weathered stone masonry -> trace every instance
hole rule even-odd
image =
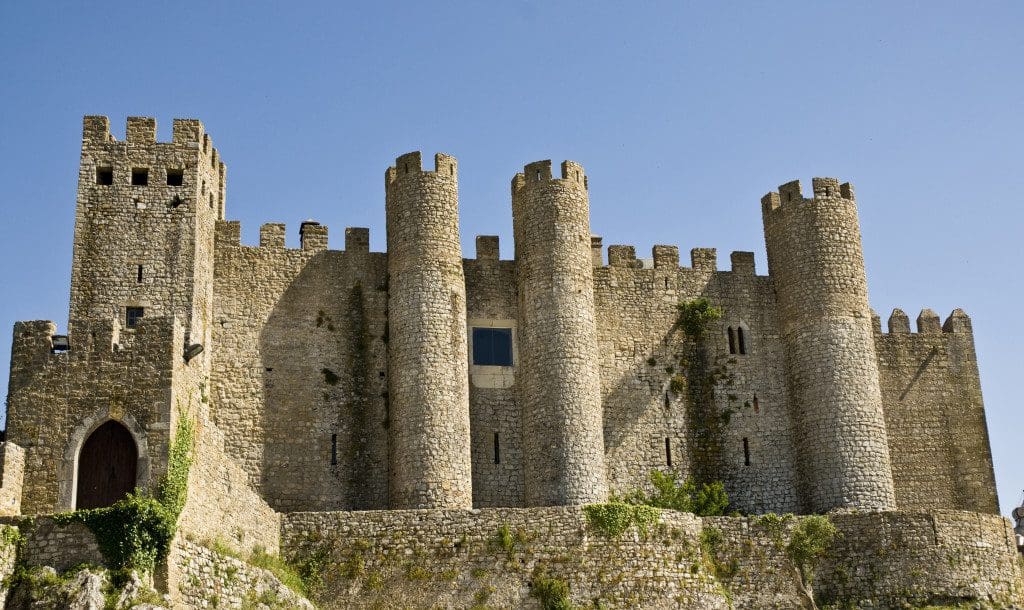
[[[970,319],[959,309],[943,322],[926,308],[912,333],[907,315],[894,310],[885,333],[869,304],[853,187],[830,178],[815,178],[809,200],[793,181],[761,200],[770,275],[757,275],[751,252],[732,252],[729,270],[720,270],[715,249],[694,248],[683,266],[677,246],[655,245],[648,260],[629,245],[603,245],[590,231],[588,182],[581,165],[566,160],[555,177],[549,160],[528,164],[511,180],[515,260],[500,260],[497,237],[478,236],[475,258],[463,259],[458,230],[458,173],[455,159],[439,153],[425,170],[419,152],[400,156],[385,174],[388,253],[370,252],[367,228],[346,228],[343,251],[328,248],[328,228],[310,220],[300,226],[301,248],[285,248],[285,225],[265,223],[257,246],[241,245],[239,222],[225,220],[225,166],[199,120],[175,120],[171,142],[156,142],[154,120],[130,117],[123,142],[111,136],[106,117],[84,118],[67,336],[50,321],[17,322],[14,329],[0,515],[39,515],[76,508],[82,474],[110,466],[80,460],[85,442],[110,421],[122,428],[131,467],[117,475],[150,492],[167,469],[168,451],[182,417],[194,421],[198,440],[175,555],[166,567],[167,587],[176,591],[198,572],[225,561],[184,542],[185,537],[222,540],[242,553],[254,548],[298,554],[311,531],[343,527],[381,547],[406,544],[391,532],[420,531],[481,540],[504,519],[551,536],[548,561],[585,549],[599,571],[573,585],[586,593],[609,590],[623,606],[642,599],[724,602],[713,584],[639,539],[614,545],[589,539],[577,510],[534,508],[592,503],[648,485],[653,469],[724,481],[733,508],[748,513],[867,509],[868,517],[843,516],[849,558],[883,552],[864,528],[905,529],[922,550],[913,566],[961,554],[969,564],[928,585],[919,598],[959,587],[969,599],[1014,599],[1014,569],[961,551],[979,539],[1003,562],[1001,520],[986,515],[998,508]],[[724,313],[702,338],[702,350],[724,371],[702,412],[678,385],[683,350],[677,305],[703,297]],[[825,581],[838,600],[862,595],[882,605],[908,599],[887,580],[859,573],[847,581],[837,567]],[[634,553],[632,582],[609,582],[602,567],[624,554]],[[693,540],[702,525],[686,515],[668,515],[665,522]],[[43,555],[79,534],[37,532]],[[718,522],[730,540],[744,538],[750,522]],[[970,579],[987,570],[999,574],[986,585]],[[521,602],[524,583],[517,581],[509,603]],[[961,510],[917,517],[904,511]]]

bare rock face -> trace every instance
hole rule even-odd
[[[82,570],[64,587],[67,592],[67,609],[72,610],[103,610],[105,601],[103,591],[105,576],[88,570]]]

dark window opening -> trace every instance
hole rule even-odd
[[[113,169],[109,167],[96,167],[96,184],[103,185],[113,185]]]
[[[495,431],[493,440],[494,446],[493,445],[494,452],[494,464],[500,464],[500,448],[499,433]]]
[[[665,409],[669,409],[670,407],[670,398],[668,393],[667,391],[664,395],[664,405]]]
[[[729,354],[736,354],[736,344],[735,335],[733,327],[728,327],[728,336]]]
[[[669,289],[669,278],[665,277],[667,278],[664,278],[665,290]]]
[[[513,366],[512,333],[511,328],[473,328],[473,364],[485,366]]]
[[[129,328],[135,328],[144,315],[144,308],[140,307],[126,307],[126,326]]]
[[[148,185],[148,169],[144,168],[137,168],[132,170],[131,177],[131,185],[142,186]]]
[[[748,438],[743,438],[744,462],[745,466],[750,466],[751,464],[750,456],[749,443]]]
[[[665,440],[665,447],[666,463],[669,468],[673,467],[672,466],[672,460],[671,445],[670,438],[666,437]]]
[[[183,170],[179,169],[167,169],[167,185],[172,186],[183,186]]]
[[[210,209],[213,209],[214,207],[214,198],[212,193],[210,193],[209,196],[209,205]]]
[[[754,393],[753,400],[753,409],[755,413],[759,413],[759,401],[758,396]]]
[[[143,266],[138,264],[137,269],[137,283],[142,283],[143,279]]]
[[[331,465],[337,465],[337,434],[332,434],[331,441]]]
[[[746,349],[744,331],[742,327],[738,327],[737,330],[738,350],[739,354],[747,354]]]

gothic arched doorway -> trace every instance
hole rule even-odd
[[[80,452],[78,462],[76,501],[75,508],[82,509],[105,507],[113,504],[124,497],[136,487],[138,453],[135,442],[130,433],[124,426],[115,421],[108,421],[95,430],[85,441]]]

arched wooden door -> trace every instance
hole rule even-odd
[[[98,508],[111,505],[124,497],[136,487],[136,480],[138,452],[134,440],[128,430],[118,422],[108,421],[95,430],[87,439],[83,445],[79,456],[78,465],[76,509]]]

